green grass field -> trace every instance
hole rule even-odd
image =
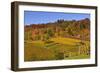
[[[80,55],[78,56],[77,56],[66,58],[67,59],[73,60],[74,59],[86,59],[90,58],[90,55]]]
[[[90,52],[88,51],[89,49],[89,41],[84,41],[85,45],[86,46],[78,44],[82,41],[81,40],[69,38],[63,38],[59,37],[57,38],[53,38],[49,39],[50,42],[49,43],[44,41],[25,41],[25,47],[24,45],[25,49],[24,54],[25,56],[24,60],[27,61],[37,61],[48,60],[52,60],[67,59],[65,60],[70,59],[83,59],[90,58],[90,55],[84,52]],[[80,48],[81,50],[79,54],[79,47],[82,47]]]

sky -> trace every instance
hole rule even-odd
[[[56,12],[44,12],[40,11],[42,12],[38,11],[24,11],[24,23],[25,25],[36,24],[40,24],[45,23],[54,22],[58,20],[58,19],[71,20],[79,20],[87,18],[91,19],[90,18],[90,14],[76,13],[70,13]]]

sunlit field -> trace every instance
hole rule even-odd
[[[42,60],[40,61],[45,60],[55,60],[66,59],[64,60],[71,59],[83,59],[90,58],[89,49],[89,41],[84,41],[85,44],[83,46],[80,42],[82,41],[76,39],[68,38],[63,38],[59,37],[57,38],[53,38],[48,41],[44,42],[45,41],[25,41],[25,61],[37,61]]]

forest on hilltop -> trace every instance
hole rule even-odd
[[[61,19],[57,20],[57,21],[44,24],[34,24],[26,25],[24,26],[25,32],[25,40],[44,40],[44,41],[49,39],[53,37],[66,37],[79,39],[84,40],[90,40],[90,20],[87,18],[80,20],[75,21],[77,20],[69,20],[71,21]]]

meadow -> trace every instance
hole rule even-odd
[[[42,41],[25,41],[25,61],[37,61],[42,60],[40,61],[45,60],[54,60],[67,59],[65,60],[70,59],[85,59],[90,57],[89,50],[89,41],[85,41],[84,44],[85,42],[85,46],[80,44],[81,40],[74,39],[70,38],[63,38],[59,37],[57,38],[53,38],[46,42]],[[80,48],[81,47],[83,48]]]

